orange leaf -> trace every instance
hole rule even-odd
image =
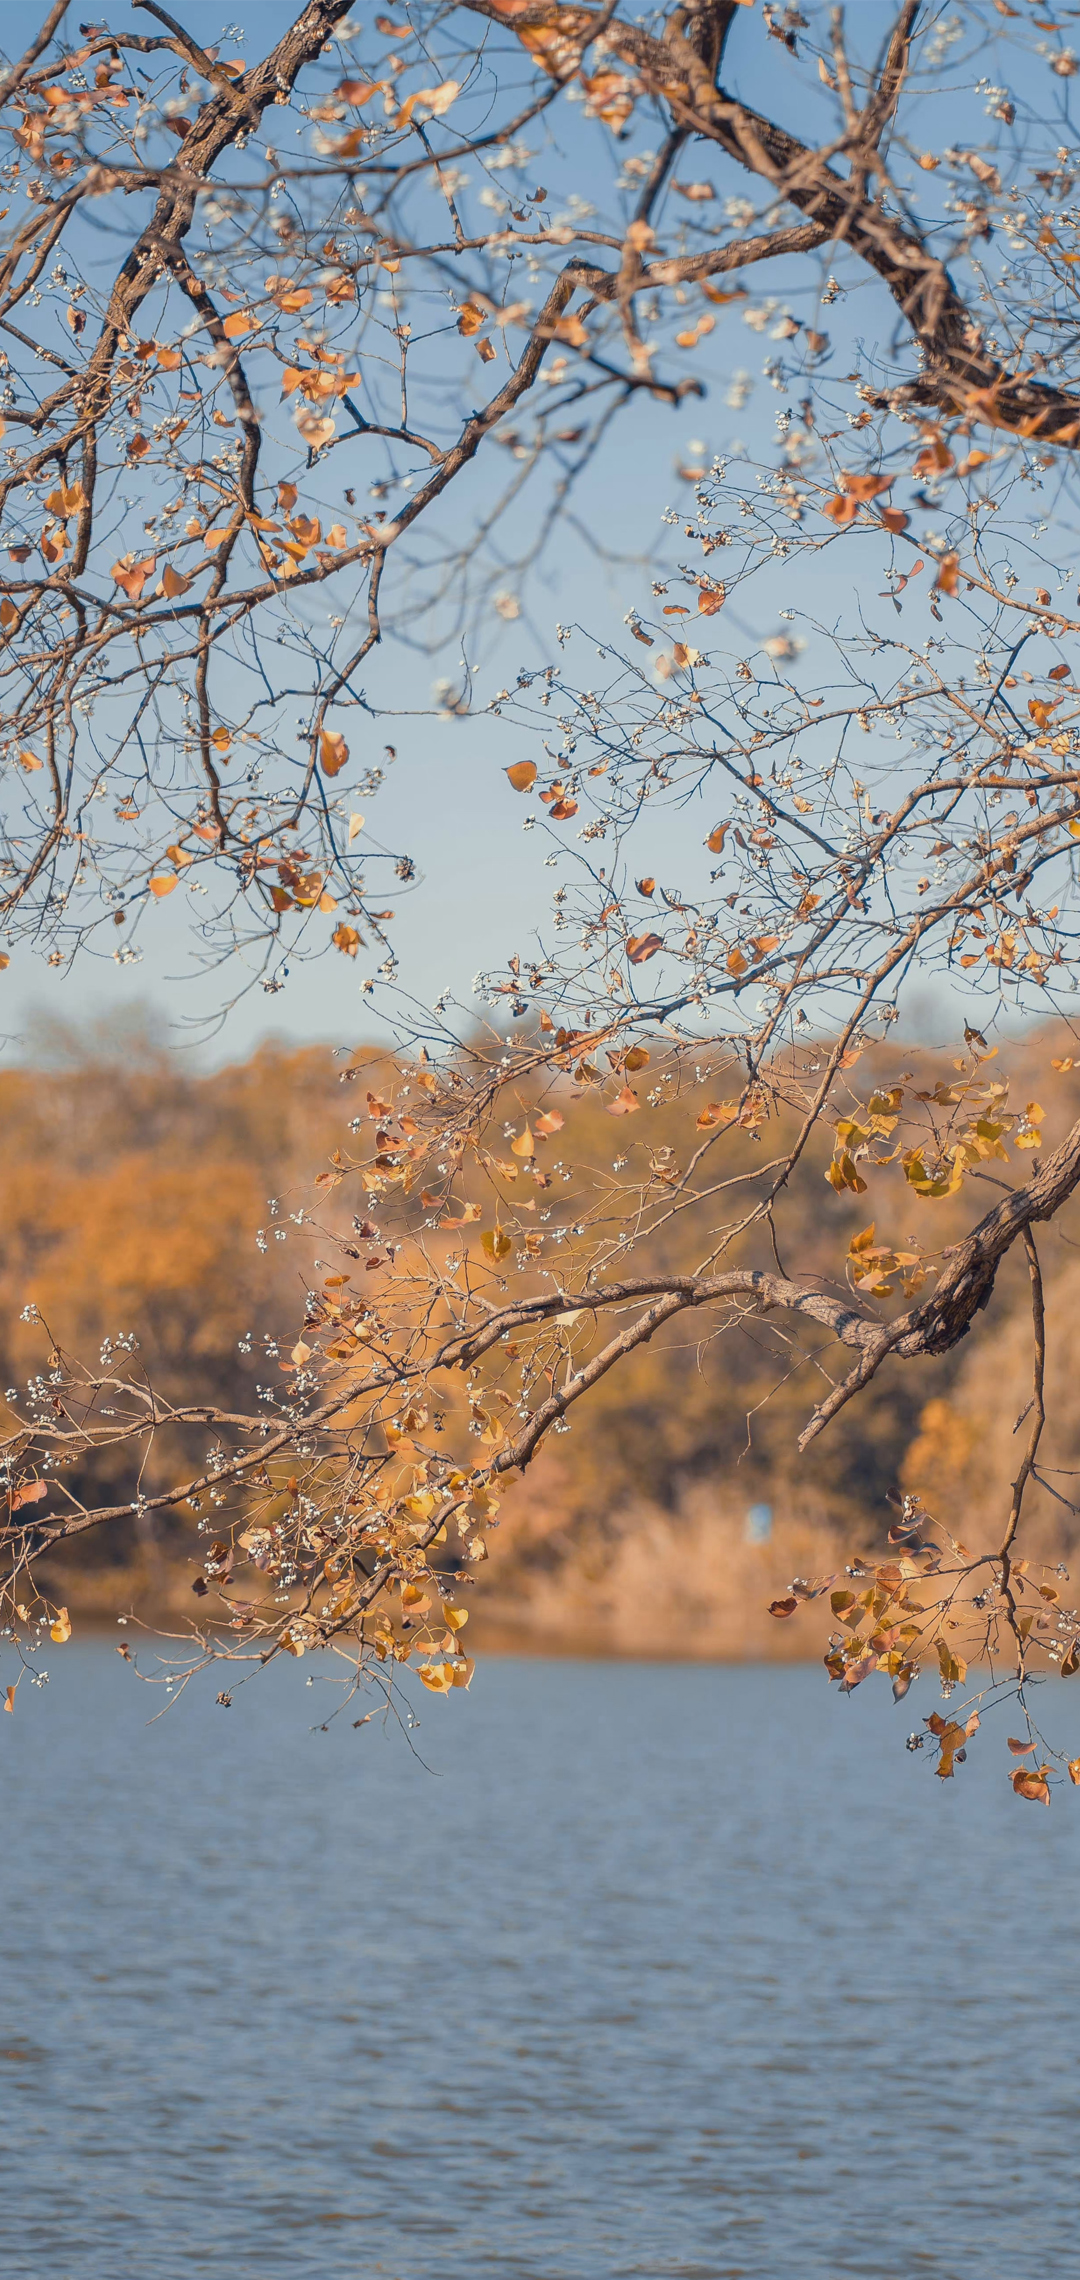
[[[868,474],[860,475],[841,473],[839,480],[842,491],[859,502],[868,502],[891,487],[895,477],[877,477]]]
[[[513,789],[520,793],[529,792],[537,778],[537,765],[530,761],[522,761],[506,769],[505,773]]]
[[[11,1509],[14,1513],[28,1504],[40,1501],[45,1498],[48,1492],[48,1484],[43,1481],[35,1481],[25,1484],[14,1492],[11,1499]]]
[[[727,971],[735,978],[741,977],[748,970],[748,962],[739,947],[735,946],[728,955],[726,962]]]
[[[342,922],[336,928],[332,937],[335,946],[344,954],[355,957],[364,938],[352,927]]]
[[[174,598],[185,593],[193,582],[191,576],[185,576],[176,571],[171,564],[166,564],[162,575],[161,588],[166,598]]]
[[[175,874],[160,874],[150,878],[149,883],[150,892],[158,899],[162,899],[173,892],[178,883]]]
[[[332,778],[342,771],[348,762],[349,750],[342,734],[338,732],[323,730],[320,739],[320,758],[323,772]]]
[[[628,1115],[637,1111],[640,1106],[639,1098],[629,1086],[624,1086],[613,1102],[609,1106],[609,1113],[617,1115]]]
[[[647,933],[641,936],[629,938],[627,942],[627,955],[630,963],[636,965],[646,962],[664,947],[662,939],[655,933]]]
[[[730,826],[729,822],[725,822],[714,828],[707,838],[706,845],[709,851],[718,855],[722,853],[726,836]]]
[[[222,329],[226,338],[232,340],[241,337],[252,329],[253,320],[250,312],[234,312],[225,318]]]
[[[958,572],[959,558],[957,553],[949,552],[941,557],[938,574],[934,586],[934,591],[939,591],[948,597],[954,597],[958,589]]]
[[[111,575],[132,601],[137,602],[149,577],[156,566],[156,556],[136,561],[130,553],[113,565]]]

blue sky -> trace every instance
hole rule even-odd
[[[553,878],[542,833],[523,834],[521,809],[502,771],[532,749],[522,730],[482,712],[489,697],[518,671],[556,655],[555,623],[579,626],[566,652],[567,671],[587,683],[597,647],[627,646],[623,618],[631,606],[649,614],[652,567],[604,564],[577,535],[564,533],[532,586],[523,617],[507,626],[485,626],[471,715],[440,718],[435,683],[461,680],[460,658],[452,649],[429,659],[389,638],[365,668],[364,691],[371,705],[405,712],[351,735],[354,765],[382,764],[386,742],[398,753],[375,803],[364,802],[369,831],[417,863],[418,884],[393,896],[402,986],[427,1004],[447,985],[464,998],[473,972],[527,945],[549,904]],[[85,956],[59,972],[22,954],[0,979],[9,1056],[32,1053],[34,1018],[40,1013],[79,1025],[149,999],[163,1036],[206,1060],[242,1056],[268,1031],[350,1045],[381,1030],[379,1001],[361,997],[356,965],[334,953],[295,967],[274,1000],[250,990],[215,1033],[210,1026],[224,994],[243,979],[195,972],[181,896],[147,908],[137,928],[141,963],[118,968],[109,956]],[[704,401],[687,400],[678,410],[639,401],[621,418],[576,500],[576,513],[614,555],[678,554],[661,519],[666,508],[687,506],[693,494],[676,472],[678,462],[730,451],[740,438],[753,455],[769,456],[778,412],[798,406],[798,382],[778,393],[760,373],[771,340],[746,328],[740,306],[723,310],[707,349],[692,365],[708,387]],[[834,372],[893,333],[894,312],[884,291],[862,273],[830,314]],[[293,8],[240,0],[229,16],[197,0],[184,19],[208,45],[230,25],[248,24],[247,54],[262,50]],[[743,93],[783,110],[787,58],[751,24],[739,27]],[[759,578],[752,588],[753,623],[724,618],[722,647],[735,653],[777,629],[777,612],[790,597],[781,568],[769,584]],[[809,265],[772,264],[752,274],[753,294],[800,310],[819,273]],[[828,556],[812,596],[818,613],[838,612],[853,591],[845,554],[842,566]],[[699,145],[681,171],[714,177],[720,197],[746,187],[745,176]],[[614,168],[605,130],[596,129],[581,177],[582,189],[597,196]],[[521,543],[541,497],[537,491],[508,526],[508,540]],[[744,370],[755,377],[746,403],[729,405],[733,376]],[[931,627],[918,600],[904,629],[920,639]],[[147,18],[120,7],[109,22],[146,29]],[[678,824],[657,819],[658,840],[677,846]],[[859,12],[862,27],[889,14],[876,6]],[[637,133],[629,149],[656,138],[654,129]]]

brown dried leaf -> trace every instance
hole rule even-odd
[[[1048,1807],[1050,1803],[1050,1795],[1048,1783],[1045,1777],[1048,1768],[1031,1769],[1019,1768],[1010,1778],[1014,1790],[1017,1795],[1031,1801],[1042,1803]]]

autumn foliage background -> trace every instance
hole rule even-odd
[[[813,1357],[823,1333],[752,1317],[735,1327],[681,1321],[610,1374],[507,1498],[473,1597],[472,1647],[756,1658],[819,1653],[831,1618],[813,1606],[793,1624],[771,1621],[766,1606],[795,1574],[813,1576],[883,1542],[898,1490],[915,1488],[954,1532],[995,1533],[1016,1464],[1015,1426],[1028,1401],[1030,1360],[1024,1263],[1006,1260],[983,1332],[943,1358],[885,1369],[802,1458],[795,1437],[824,1385]],[[105,1340],[138,1338],[137,1363],[174,1404],[206,1398],[250,1410],[261,1384],[280,1390],[319,1244],[293,1215],[320,1205],[314,1177],[346,1136],[360,1094],[340,1082],[346,1068],[378,1082],[386,1054],[335,1058],[329,1046],[269,1042],[246,1061],[205,1074],[155,1042],[150,1015],[88,1038],[54,1028],[40,1033],[29,1064],[0,1075],[0,1297],[4,1384],[13,1387],[46,1365],[51,1339],[93,1365]],[[78,1620],[114,1620],[117,1610],[186,1621],[200,1561],[195,1516],[172,1515],[92,1531],[50,1570],[51,1586]],[[879,1240],[944,1247],[970,1221],[970,1193],[923,1203],[897,1174],[878,1174],[858,1197],[806,1179],[776,1214],[783,1265],[842,1281],[850,1238],[874,1217]],[[1080,1296],[1080,1208],[1072,1205],[1047,1238],[1049,1471],[1066,1499],[1080,1474],[1080,1405],[1068,1327]],[[1051,1066],[1068,1055],[1069,1038],[1044,1030],[1001,1050],[996,1066],[1043,1096],[1049,1145],[1080,1109],[1080,1072]],[[603,1173],[619,1133],[599,1097],[571,1097],[557,1160]],[[1037,1488],[1024,1550],[1034,1559],[1067,1556],[1077,1530],[1070,1507]],[[902,1068],[949,1075],[948,1054],[914,1056],[900,1044],[868,1051],[850,1079],[862,1094]],[[131,1452],[98,1458],[97,1500],[131,1493]],[[701,1222],[688,1213],[672,1222],[665,1269],[691,1265]],[[669,1144],[697,1104],[670,1102],[640,1115]],[[746,1541],[747,1506],[765,1500],[775,1508],[771,1543]],[[157,1438],[147,1482],[165,1478],[182,1435]],[[393,1258],[367,1244],[356,1275],[393,1276]],[[333,1201],[340,1225],[360,1203],[346,1184]],[[748,1165],[761,1137],[739,1142]]]

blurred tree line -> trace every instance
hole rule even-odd
[[[650,1593],[650,1635],[657,1638],[656,1573],[670,1574],[671,1607],[659,1630],[673,1653],[807,1652],[809,1633],[767,1623],[765,1602],[792,1574],[830,1566],[852,1542],[880,1543],[904,1489],[917,1489],[956,1531],[1006,1492],[1029,1369],[1027,1299],[1022,1261],[1006,1261],[984,1336],[943,1357],[885,1369],[803,1457],[795,1439],[832,1363],[825,1332],[755,1312],[698,1331],[684,1316],[597,1386],[566,1436],[550,1443],[507,1501],[477,1593],[478,1634],[508,1641],[633,1651]],[[0,1074],[0,1330],[4,1387],[16,1389],[46,1364],[50,1338],[93,1368],[107,1342],[138,1340],[134,1363],[173,1405],[208,1397],[249,1410],[261,1383],[278,1388],[311,1279],[318,1232],[295,1223],[301,1211],[328,1220],[312,1181],[333,1150],[346,1147],[354,1097],[341,1078],[358,1071],[373,1082],[387,1057],[371,1051],[343,1064],[327,1048],[269,1041],[246,1061],[206,1073],[159,1043],[150,1014],[89,1032],[40,1027],[27,1065]],[[786,1193],[775,1214],[776,1253],[786,1273],[842,1278],[846,1245],[873,1217],[879,1241],[943,1248],[970,1219],[970,1197],[922,1203],[900,1179],[862,1195],[837,1194],[823,1177],[828,1152],[822,1139],[818,1207]],[[1080,1403],[1072,1373],[1071,1327],[1080,1287],[1080,1211],[1071,1207],[1045,1235],[1052,1445],[1032,1510],[1032,1551],[1069,1550],[1080,1481]],[[195,1518],[97,1528],[64,1555],[63,1590],[75,1607],[115,1606],[119,1570],[132,1605],[183,1607],[198,1554]],[[600,1180],[617,1157],[620,1129],[588,1089],[566,1085],[566,1127],[549,1169],[555,1192],[569,1162]],[[1060,1034],[1041,1032],[1000,1052],[1026,1086],[1050,1087],[1055,1122],[1078,1113],[1080,1083]],[[657,1233],[653,1255],[664,1270],[688,1271],[739,1207],[716,1194]],[[131,1492],[131,1450],[117,1448],[82,1486],[100,1500]],[[901,1046],[870,1048],[851,1080],[862,1091],[914,1062]],[[768,1126],[741,1134],[728,1181],[791,1138]],[[672,1139],[672,1101],[645,1103],[636,1136]],[[762,1500],[774,1509],[770,1541],[746,1541],[746,1510]],[[150,1464],[164,1478],[184,1439],[182,1427],[159,1437]],[[461,1239],[427,1227],[417,1198],[414,1240],[445,1248]],[[337,1222],[363,1206],[345,1183]],[[943,1058],[921,1054],[929,1082]]]

